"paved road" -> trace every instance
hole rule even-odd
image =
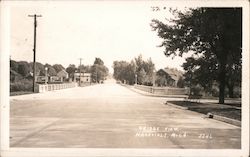
[[[80,87],[51,92],[11,97],[11,108],[10,131],[11,137],[10,141],[11,147],[69,147],[100,148],[204,148],[208,149],[213,148],[233,148],[237,149],[241,147],[241,128],[214,120],[205,118],[200,114],[191,111],[181,110],[163,104],[168,98],[151,97],[141,95],[111,81],[102,84],[85,87]]]

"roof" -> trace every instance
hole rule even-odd
[[[69,74],[63,69],[58,72],[58,73],[62,73]]]
[[[81,76],[87,77],[88,75],[90,78],[91,74],[91,73],[81,73]],[[80,76],[80,73],[76,73],[73,75],[77,76]]]
[[[176,69],[170,68],[166,67],[168,68],[160,69],[161,70],[162,70],[170,76],[173,80],[178,81],[180,77],[183,77],[183,73],[180,71]]]

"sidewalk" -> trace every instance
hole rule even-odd
[[[123,86],[133,91],[142,95],[155,97],[170,98],[174,98],[172,99],[167,99],[166,105],[170,105],[170,106],[184,110],[188,110],[204,114],[204,115],[211,114],[214,116],[211,118],[221,121],[241,127],[241,100],[239,99],[227,99],[225,100],[225,104],[218,104],[218,100],[214,98],[212,99],[206,98],[200,99],[200,103],[190,102],[185,102],[185,98],[189,96],[185,95],[161,95],[150,93],[134,88],[134,86],[121,84]]]
[[[142,95],[155,97],[172,98],[183,98],[183,100],[189,96],[187,95],[163,95],[155,94],[147,92],[134,88],[134,86],[133,85],[119,84],[121,85],[128,88],[129,89],[133,91]],[[229,104],[239,104],[241,103],[241,99],[237,98],[233,99],[234,98],[225,98],[225,104],[221,105],[221,106],[233,108],[238,109],[242,109],[240,108],[242,107],[237,105],[233,106]],[[201,104],[202,103],[217,104],[218,102],[218,98],[214,98],[202,97],[200,100]]]

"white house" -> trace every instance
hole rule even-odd
[[[90,84],[91,82],[91,73],[81,73],[81,76],[80,73],[76,73],[75,72],[74,77],[77,82],[81,81],[79,82],[84,85],[85,84]]]
[[[68,73],[63,69],[57,73],[57,76],[61,78],[62,78],[62,80],[68,79]]]

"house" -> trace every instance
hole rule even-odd
[[[156,84],[159,86],[170,86],[177,87],[177,82],[178,84],[179,79],[183,77],[183,73],[180,71],[176,69],[170,68],[166,67],[168,68],[161,69],[156,72],[157,79],[156,80]]]
[[[80,73],[82,74],[78,73],[75,73],[74,76],[75,79],[78,83],[80,81],[81,84],[91,84],[91,73]]]
[[[57,76],[60,78],[64,81],[69,78],[69,76],[67,72],[63,69],[57,73]]]

